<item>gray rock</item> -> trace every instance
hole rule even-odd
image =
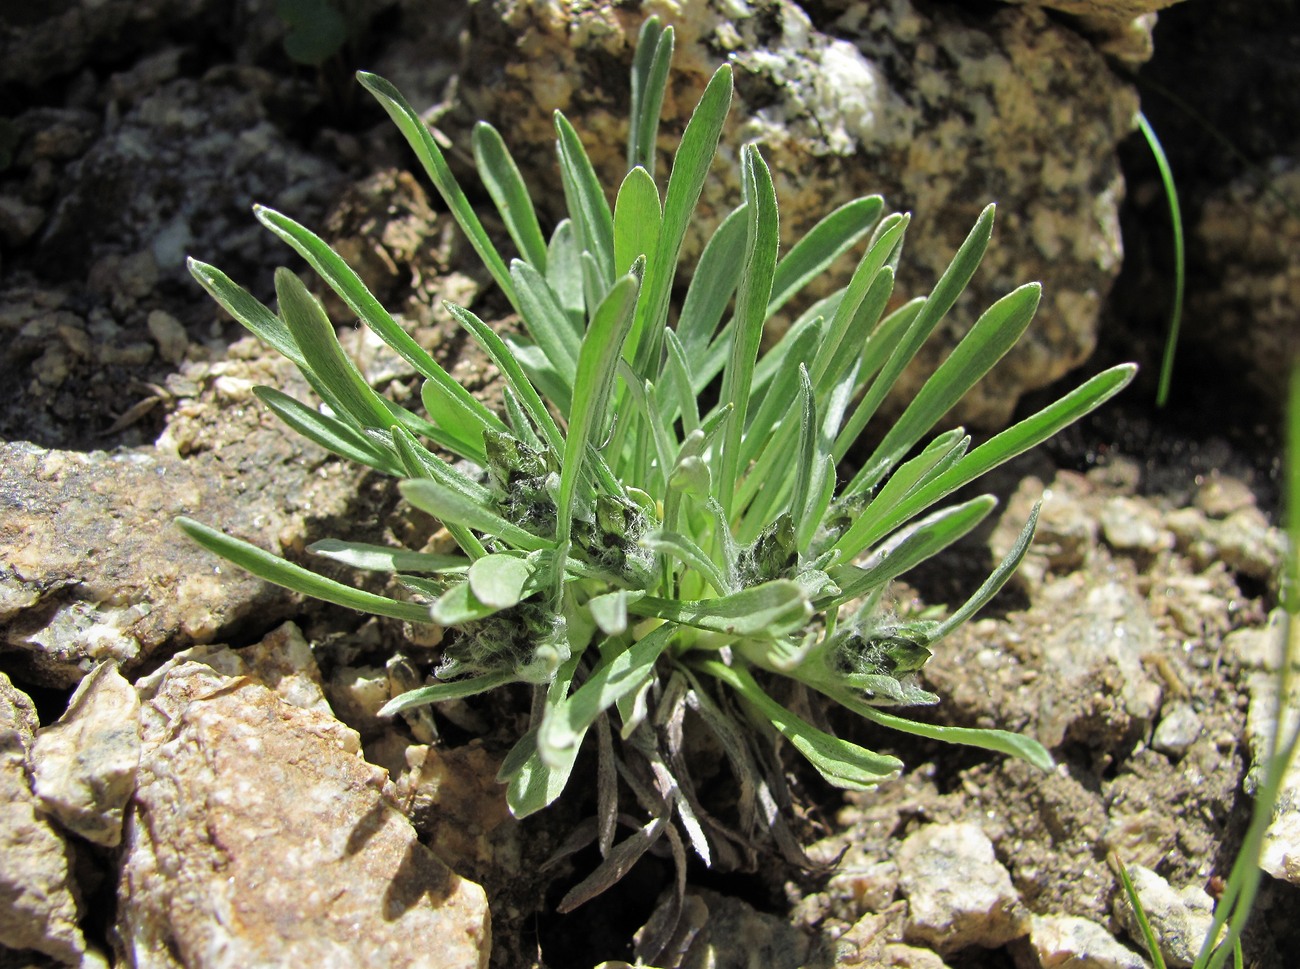
[[[1290,618],[1283,609],[1275,609],[1270,614],[1266,625],[1258,627],[1247,627],[1232,631],[1224,639],[1224,652],[1244,666],[1257,669],[1274,671],[1279,669],[1283,654],[1287,624]]]
[[[1118,496],[1107,501],[1100,510],[1100,524],[1107,543],[1116,549],[1151,554],[1172,547],[1174,543],[1173,534],[1161,528],[1159,512],[1149,504],[1133,498]]]
[[[1016,949],[1017,964],[1025,969],[1149,969],[1149,962],[1117,941],[1104,927],[1089,919],[1067,915],[1035,916],[1031,920],[1031,928],[1027,946]]]
[[[143,752],[138,793],[128,819],[118,906],[118,930],[126,960],[136,967],[232,967],[303,964],[325,967],[487,967],[490,945],[488,912],[481,888],[456,876],[417,841],[414,830],[382,793],[386,774],[358,757],[358,735],[324,713],[291,705],[269,689],[243,677],[229,678],[201,664],[182,662],[143,692]]]
[[[1082,36],[1031,7],[1010,7],[975,21],[954,9],[910,4],[817,6],[777,0],[732,5],[718,0],[682,6],[672,19],[677,29],[676,71],[667,97],[659,175],[667,171],[669,153],[710,72],[725,58],[736,64],[737,94],[724,144],[729,153],[748,140],[759,140],[776,179],[785,246],[800,238],[816,220],[850,198],[880,191],[892,207],[915,212],[904,262],[908,279],[936,279],[988,199],[999,200],[1001,228],[977,277],[932,351],[900,382],[897,399],[904,401],[979,312],[1021,280],[1047,280],[1039,321],[985,384],[964,400],[955,419],[987,426],[1004,422],[1020,392],[1047,384],[1083,361],[1095,345],[1097,314],[1120,266],[1117,210],[1123,189],[1114,149],[1130,130],[1137,105],[1133,91]],[[554,170],[552,111],[559,108],[574,122],[605,184],[617,185],[624,169],[626,70],[640,20],[628,18],[618,4],[498,0],[474,5],[456,115],[440,120],[457,139],[477,117],[504,123],[508,142],[526,172]],[[740,191],[734,166],[719,168],[705,190],[698,222],[706,231],[739,202]],[[701,240],[692,238],[683,253],[690,266]],[[539,197],[559,198],[553,187],[537,187]]]
[[[72,873],[73,857],[71,848],[46,816],[30,786],[30,753],[38,720],[30,700],[0,671],[0,815],[4,820],[0,827],[0,946],[43,953],[65,964],[78,964],[91,957],[79,925],[81,899]]]
[[[1183,969],[1192,965],[1210,929],[1213,918],[1213,900],[1202,889],[1193,885],[1176,892],[1164,878],[1142,865],[1131,865],[1129,871],[1136,893],[1148,919],[1162,954],[1171,969]],[[1122,891],[1115,898],[1115,913],[1131,939],[1141,945],[1143,938],[1130,903]]]
[[[1162,711],[1162,716],[1153,734],[1151,744],[1157,750],[1175,757],[1183,756],[1200,735],[1202,730],[1202,721],[1190,703],[1180,702],[1172,704]]]
[[[1010,874],[996,859],[991,841],[976,824],[967,823],[929,824],[907,838],[899,848],[900,889],[910,904],[904,938],[929,944],[944,954],[976,945],[993,949],[1027,933],[1030,920],[1011,882]]]
[[[113,847],[120,843],[125,806],[135,787],[140,752],[139,699],[133,686],[119,674],[116,664],[107,660],[82,680],[59,721],[38,732],[33,753],[34,787],[46,810],[53,814],[64,828],[102,846]]]

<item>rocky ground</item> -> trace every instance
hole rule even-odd
[[[352,3],[346,43],[319,69],[289,59],[282,44],[292,26],[271,4],[163,4],[103,0],[0,24],[0,620],[0,965],[579,967],[631,957],[631,939],[673,877],[670,863],[648,855],[617,888],[565,917],[555,903],[593,864],[594,853],[560,851],[589,808],[582,785],[556,807],[522,823],[511,819],[494,775],[529,710],[522,690],[447,705],[395,725],[374,716],[387,698],[421,681],[438,655],[438,637],[296,599],[233,570],[183,541],[170,519],[187,513],[302,560],[306,543],[324,535],[423,546],[437,525],[399,504],[389,482],[350,467],[284,431],[251,394],[257,384],[302,391],[294,370],[225,320],[183,272],[187,253],[212,261],[265,297],[272,267],[287,257],[247,213],[255,199],[324,229],[411,331],[469,388],[491,398],[494,375],[438,309],[443,298],[501,313],[385,122],[351,93],[344,67],[373,66],[427,105],[460,73],[439,125],[459,137],[469,116],[513,119],[524,147],[554,99],[593,133],[611,131],[632,9],[495,2],[440,20],[399,2]],[[1045,498],[1038,539],[1014,586],[940,650],[924,673],[939,722],[1026,730],[1053,749],[1055,771],[891,736],[845,720],[837,729],[910,765],[899,781],[847,798],[788,761],[799,829],[820,868],[800,871],[766,858],[755,872],[692,870],[676,961],[681,966],[1137,967],[1145,964],[1108,856],[1129,864],[1173,966],[1188,965],[1244,832],[1276,647],[1276,362],[1286,353],[1295,263],[1257,229],[1297,235],[1282,145],[1266,144],[1275,180],[1234,172],[1190,214],[1204,270],[1189,310],[1259,322],[1258,357],[1235,345],[1233,377],[1193,342],[1171,412],[1153,412],[1148,385],[993,481],[1006,509],[999,524],[895,591],[903,613],[955,602],[1013,539],[1034,500]],[[1147,293],[1132,317],[1104,297],[1119,272],[1120,143],[1137,96],[1125,71],[1145,56],[1131,3],[1122,17],[989,4],[979,15],[943,4],[769,3],[745,13],[704,4],[657,10],[682,22],[681,81],[665,111],[680,118],[708,64],[730,52],[746,66],[739,138],[761,136],[792,197],[788,226],[835,203],[835,193],[879,188],[918,216],[907,256],[921,280],[990,194],[1004,204],[987,288],[1036,275],[1055,293],[1039,335],[965,418],[991,427],[1089,354],[1153,360],[1151,328],[1125,329],[1161,307],[1158,262],[1133,257],[1115,293]],[[1248,965],[1281,968],[1300,939],[1300,791],[1293,788],[1266,852],[1266,881],[1247,943]],[[371,384],[401,398],[415,394],[415,377],[362,330],[345,333]],[[1036,124],[1032,66],[1051,62],[1089,89]],[[829,76],[873,95],[874,115],[814,80]],[[843,184],[856,169],[885,172],[883,186]],[[1152,219],[1140,171],[1132,195]],[[1268,221],[1232,218],[1257,203]]]

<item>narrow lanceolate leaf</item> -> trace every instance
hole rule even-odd
[[[415,478],[432,478],[447,487],[459,491],[480,504],[488,503],[492,499],[487,490],[460,473],[424,448],[410,433],[399,427],[394,427],[392,431],[393,443],[408,476]],[[480,540],[466,526],[443,522],[449,533],[470,559],[476,559],[487,554]]]
[[[684,301],[675,331],[698,377],[702,358],[717,333],[724,313],[739,282],[744,263],[747,227],[747,209],[743,204],[728,215],[713,233],[701,254]]]
[[[667,322],[672,289],[682,242],[713,160],[732,96],[732,69],[724,64],[715,72],[688,123],[675,157],[664,199],[662,230],[654,260],[647,265],[644,296],[639,305],[632,340],[635,348],[634,369],[644,378],[654,379],[659,361],[660,333]]]
[[[306,363],[288,327],[282,319],[217,268],[189,257],[187,265],[191,274],[218,304],[249,330],[296,365],[301,370],[305,369]]]
[[[389,346],[409,363],[422,376],[436,383],[457,405],[458,410],[472,413],[480,422],[493,420],[490,411],[459,384],[399,325],[368,289],[353,269],[320,237],[295,221],[274,210],[256,205],[253,210],[261,222],[298,252],[363,321]]]
[[[504,519],[463,492],[430,479],[415,479],[401,482],[398,487],[406,499],[412,504],[449,525],[455,524],[497,537],[518,548],[531,551],[553,548],[553,540],[541,538]]]
[[[693,540],[679,533],[658,531],[642,539],[642,544],[656,552],[671,555],[689,568],[699,573],[720,596],[736,591],[721,570]]]
[[[581,258],[572,221],[566,218],[561,220],[554,229],[548,247],[546,278],[564,311],[576,336],[580,338],[585,329],[585,307]]]
[[[1036,503],[1027,522],[1013,547],[977,591],[956,611],[940,624],[933,636],[933,642],[941,639],[973,617],[985,604],[993,598],[1015,571],[1024,557],[1032,541],[1038,520],[1042,501]]]
[[[614,278],[614,225],[609,203],[580,138],[572,126],[560,112],[556,111],[554,116],[563,185],[570,216],[573,220],[582,248],[593,255],[602,280],[608,282]]]
[[[672,27],[662,28],[659,17],[646,18],[638,38],[631,75],[631,105],[628,140],[627,163],[629,170],[640,165],[653,177],[655,167],[656,139],[663,99],[674,46],[674,32]]]
[[[508,671],[477,676],[445,683],[435,684],[406,692],[392,699],[378,711],[378,716],[392,716],[408,709],[483,693],[516,680],[515,673]]]
[[[461,582],[451,587],[439,596],[431,608],[431,616],[434,621],[445,626],[455,626],[487,618],[507,607],[485,603],[477,597],[468,582]]]
[[[396,422],[385,404],[369,386],[346,355],[324,310],[297,276],[282,267],[276,271],[275,281],[281,314],[301,352],[308,368],[333,392],[345,411],[345,415],[359,427],[386,430]]]
[[[521,819],[551,804],[563,792],[577,756],[578,746],[573,747],[568,757],[562,758],[560,763],[549,765],[543,761],[538,750],[537,739],[538,727],[527,732],[508,753],[498,774],[498,781],[507,784],[507,802],[512,814]],[[576,652],[559,667],[546,690],[546,707],[553,707],[567,695],[582,654],[581,650]]]
[[[558,453],[563,453],[563,436],[549,412],[512,353],[501,338],[477,316],[465,308],[449,303],[444,303],[445,307],[457,321],[469,331],[489,355],[543,437],[548,446]]]
[[[715,481],[719,501],[726,513],[731,514],[736,483],[740,472],[739,461],[754,369],[774,273],[779,245],[777,203],[769,169],[756,148],[751,145],[743,149],[742,162],[748,211],[746,261],[738,293],[730,363],[724,373],[721,400],[734,406],[724,433],[719,472]]]
[[[247,542],[234,538],[186,517],[179,517],[174,520],[183,531],[199,544],[259,578],[311,597],[368,613],[409,621],[428,623],[430,619],[427,607],[414,603],[404,602],[356,589],[303,568]]]
[[[352,567],[369,571],[406,572],[433,574],[463,571],[471,564],[469,560],[459,556],[414,552],[407,549],[334,539],[325,539],[308,546],[308,551]]]
[[[851,418],[849,423],[860,430],[874,413],[899,377],[966,287],[983,256],[991,236],[994,216],[994,205],[989,205],[982,212],[977,222],[921,307]]]
[[[735,636],[770,638],[787,634],[803,627],[812,614],[812,608],[803,589],[792,580],[778,579],[718,598],[688,601],[671,600],[648,596],[629,604],[629,612]]]
[[[945,496],[982,476],[994,468],[1050,438],[1112,397],[1130,382],[1136,371],[1134,365],[1119,365],[1095,376],[1070,393],[974,449],[948,470],[898,503],[892,514],[881,520],[855,523],[841,539],[843,547],[868,547]]]
[[[876,494],[858,520],[870,523],[888,518],[902,501],[917,490],[950,468],[967,453],[970,441],[963,428],[954,428],[936,437],[920,454],[906,462],[894,472]],[[865,524],[860,533],[866,532],[870,526]]]
[[[973,387],[1018,340],[1034,316],[1041,294],[1041,285],[1032,283],[1021,287],[999,300],[986,310],[949,356],[926,382],[865,464],[861,474],[869,488],[907,453],[934,424]],[[862,489],[851,482],[845,492],[852,493]]]
[[[514,291],[506,265],[459,185],[431,133],[418,114],[392,84],[377,75],[358,71],[357,79],[377,99],[400,129],[472,246],[510,302],[515,306]]]
[[[950,508],[945,508],[919,523],[904,537],[882,552],[865,568],[854,566],[839,566],[831,569],[830,574],[842,591],[832,602],[839,603],[865,595],[933,556],[968,533],[996,507],[996,498],[983,496]],[[860,552],[860,547],[835,545],[845,558],[852,558]]]
[[[562,761],[579,742],[597,718],[625,695],[637,689],[652,672],[656,661],[669,644],[678,627],[665,623],[631,646],[602,658],[579,689],[547,711],[538,734],[538,749],[544,761],[553,765]]]
[[[547,245],[539,225],[530,195],[519,171],[500,134],[488,122],[480,121],[473,128],[472,141],[476,167],[511,237],[524,260],[540,273],[545,273],[547,268]]]
[[[524,261],[516,260],[511,265],[511,273],[516,282],[521,316],[529,332],[567,387],[572,386],[580,341],[556,295],[544,277]]]
[[[558,500],[557,542],[563,549],[569,540],[573,513],[573,503],[580,477],[588,461],[588,445],[597,442],[595,434],[603,430],[619,359],[632,324],[640,281],[634,274],[619,278],[594,314],[580,351],[568,432],[564,447]]]
[[[902,768],[902,762],[893,757],[871,751],[820,730],[800,718],[766,694],[743,665],[730,666],[710,658],[698,664],[702,671],[726,683],[751,704],[834,786],[851,790],[868,790],[896,774]]]
[[[798,452],[794,472],[794,484],[790,504],[790,514],[795,526],[796,535],[805,531],[805,520],[810,513],[814,472],[818,470],[820,463],[817,446],[819,431],[816,406],[810,378],[806,368],[801,365],[799,369],[801,410]]]
[[[271,387],[254,387],[254,393],[264,404],[293,430],[334,453],[394,476],[402,476],[402,466],[392,450],[377,444],[373,440],[350,425],[324,414]]]
[[[637,167],[629,171],[620,187],[616,200],[614,214],[614,265],[617,273],[627,273],[638,257],[644,256],[648,260],[653,258],[656,250],[662,217],[658,191],[652,178],[645,168]]]
[[[856,199],[839,207],[823,218],[782,258],[776,269],[768,311],[769,316],[775,313],[810,281],[818,277],[836,259],[871,231],[879,219],[884,203],[882,196],[874,195]]]
[[[875,722],[903,733],[949,743],[971,746],[1017,757],[1045,771],[1053,769],[1054,762],[1049,752],[1037,741],[1023,735],[1001,730],[941,726],[916,722],[884,711],[859,700],[846,690],[828,694],[847,708]]]

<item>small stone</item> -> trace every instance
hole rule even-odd
[[[1183,756],[1200,735],[1202,730],[1202,721],[1190,703],[1180,702],[1171,705],[1165,710],[1153,734],[1152,741],[1152,748],[1176,758]]]
[[[1152,554],[1173,546],[1173,536],[1160,527],[1159,513],[1151,506],[1139,499],[1121,496],[1110,499],[1100,510],[1099,517],[1105,539],[1111,547],[1125,551],[1134,551]]]
[[[908,837],[899,848],[900,888],[910,904],[904,940],[924,942],[944,954],[977,945],[993,949],[1029,932],[1029,920],[1004,866],[996,860],[992,843],[979,827],[970,823],[930,824]]]
[[[376,735],[391,724],[377,716],[378,711],[391,697],[389,676],[387,670],[376,667],[356,667],[345,666],[334,669],[326,688],[330,703],[337,716],[355,729],[364,737]]]
[[[160,310],[154,310],[149,313],[147,320],[147,327],[158,348],[159,355],[168,363],[178,364],[183,360],[190,341],[186,329],[173,315]]]
[[[121,675],[114,662],[103,662],[81,681],[60,721],[38,732],[32,756],[34,764],[34,789],[45,807],[68,830],[98,844],[113,848],[120,843],[125,806],[134,790],[140,751],[138,693]]]
[[[1215,519],[1222,519],[1237,511],[1255,507],[1256,502],[1254,494],[1246,484],[1238,478],[1215,474],[1207,478],[1197,491],[1194,498],[1194,505],[1209,517]]]
[[[1171,969],[1185,969],[1192,966],[1212,925],[1214,904],[1210,896],[1197,886],[1190,886],[1178,892],[1157,873],[1142,865],[1130,865],[1128,871],[1139,901],[1147,917],[1161,952]],[[1115,899],[1115,914],[1132,940],[1142,945],[1143,936],[1128,898],[1122,891]]]
[[[213,383],[213,389],[218,400],[226,404],[246,402],[252,397],[252,391],[255,384],[250,380],[228,375],[224,375],[217,378]]]
[[[101,344],[98,348],[98,362],[102,365],[111,366],[116,365],[130,367],[142,366],[150,362],[153,358],[155,351],[152,344],[140,341],[132,341],[121,345]]]
[[[1244,666],[1271,671],[1277,670],[1281,662],[1288,619],[1287,613],[1281,609],[1275,609],[1270,613],[1267,625],[1259,627],[1248,627],[1232,631],[1225,637],[1223,642],[1225,653]]]
[[[25,243],[36,234],[45,218],[45,211],[40,207],[26,203],[21,199],[8,195],[0,195],[0,244],[15,248]]]
[[[1101,925],[1089,919],[1066,915],[1032,916],[1027,949],[1017,951],[1017,964],[1029,969],[1150,969],[1147,961],[1120,943]],[[1021,952],[1026,952],[1027,958],[1021,958]]]
[[[1282,724],[1278,725],[1278,676],[1273,673],[1254,673],[1248,680],[1250,699],[1247,717],[1246,737],[1253,761],[1243,786],[1253,795],[1264,780],[1270,746],[1279,727],[1285,738],[1300,727],[1300,691],[1293,687]],[[1271,821],[1265,832],[1260,851],[1260,867],[1274,877],[1300,886],[1300,760],[1293,759],[1286,769],[1273,808]]]

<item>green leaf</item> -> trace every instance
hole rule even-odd
[[[678,627],[665,623],[631,646],[601,658],[584,684],[571,695],[547,710],[538,735],[538,749],[544,761],[554,767],[569,757],[597,718],[622,697],[636,690],[653,673],[654,665],[669,644]]]
[[[818,277],[839,257],[870,231],[880,218],[884,203],[882,196],[874,195],[856,199],[841,206],[822,218],[778,263],[773,282],[772,293],[767,312],[771,317],[810,281]]]
[[[554,541],[536,536],[509,522],[462,491],[430,479],[413,479],[400,482],[399,489],[410,503],[449,525],[460,525],[500,539],[518,548],[533,551],[554,548]]]
[[[872,557],[878,559],[866,568],[848,565],[830,569],[831,577],[841,586],[841,593],[832,602],[839,604],[864,595],[933,556],[968,533],[996,507],[996,499],[991,496],[982,496],[959,505],[943,509],[920,522],[903,537]],[[846,559],[855,557],[862,549],[837,543],[834,548],[840,551]]]
[[[245,327],[292,362],[301,370],[306,370],[306,362],[286,324],[268,308],[218,269],[189,257],[187,266],[192,275],[216,302]]]
[[[302,225],[274,210],[256,205],[254,211],[259,221],[299,253],[361,319],[390,347],[404,359],[422,376],[435,383],[452,406],[440,413],[430,412],[435,421],[454,437],[461,436],[458,432],[462,426],[495,426],[500,423],[488,409],[455,381],[393,318],[348,265],[327,243]]]
[[[1070,393],[974,449],[949,469],[899,503],[891,514],[882,520],[865,522],[860,518],[839,541],[840,546],[865,548],[941,499],[998,466],[1050,438],[1062,429],[1090,412],[1112,397],[1131,381],[1137,367],[1129,364],[1114,367],[1095,376]]]
[[[1023,735],[1001,730],[967,728],[920,723],[891,714],[862,702],[845,690],[826,693],[847,708],[870,720],[903,733],[944,742],[980,748],[1017,757],[1045,771],[1050,771],[1055,765],[1049,752],[1037,741]]]
[[[479,694],[518,680],[513,672],[501,672],[472,677],[445,683],[440,683],[408,691],[392,699],[377,711],[378,716],[392,716],[408,709]]]
[[[674,32],[672,27],[663,28],[657,16],[651,16],[643,23],[638,39],[631,74],[631,107],[629,123],[627,162],[629,171],[640,164],[652,177],[654,172],[656,137],[665,90],[674,47]]]
[[[965,623],[996,595],[1018,567],[1029,547],[1035,532],[1041,506],[1041,500],[1034,507],[1014,546],[980,587],[959,609],[941,623],[933,635],[932,641],[937,641]]]
[[[554,117],[563,186],[569,213],[573,221],[581,248],[595,258],[601,281],[607,284],[615,276],[613,217],[602,187],[580,138],[562,113],[555,111]]]
[[[645,168],[639,166],[630,170],[621,185],[616,200],[614,214],[614,263],[616,273],[627,273],[640,255],[652,260],[656,250],[662,217],[658,191],[652,178]]]
[[[683,303],[675,332],[689,359],[698,364],[716,333],[725,311],[739,282],[744,263],[748,214],[746,207],[741,205],[727,216],[712,234],[698,261]],[[695,390],[703,389],[698,383]],[[697,378],[700,368],[696,364]]]
[[[516,283],[521,316],[528,330],[567,387],[571,392],[580,342],[555,294],[543,276],[526,263],[515,259],[511,266],[511,273]]]
[[[757,709],[833,786],[850,790],[869,790],[898,773],[904,765],[896,758],[871,751],[820,730],[800,718],[766,694],[742,665],[729,666],[712,658],[696,664],[702,671],[726,683]]]
[[[535,571],[535,566],[525,559],[506,554],[490,554],[475,561],[468,570],[468,583],[475,597],[484,604],[501,610],[515,605],[528,595],[529,581]]]
[[[485,121],[479,121],[473,129],[472,140],[476,168],[522,258],[541,274],[547,272],[547,247],[527,188],[513,158],[497,130]]]
[[[812,608],[803,589],[795,581],[778,579],[718,598],[698,600],[671,600],[648,596],[628,605],[631,613],[736,636],[770,638],[784,635],[802,628],[812,614]]]
[[[670,554],[688,567],[695,570],[712,586],[720,597],[735,591],[721,570],[691,538],[676,532],[656,531],[640,540],[642,545],[658,553]]]
[[[539,728],[533,727],[519,740],[506,757],[498,774],[498,781],[507,783],[507,802],[511,812],[517,819],[521,819],[551,804],[563,791],[577,757],[578,747],[572,748],[571,756],[551,766],[543,762],[538,750],[537,737]],[[583,652],[575,651],[573,655],[559,667],[546,692],[546,707],[552,707],[560,702],[567,694]]]
[[[339,420],[321,413],[289,396],[271,388],[258,386],[252,391],[272,412],[296,432],[336,454],[396,477],[403,474],[402,465],[390,449],[380,445],[365,434]]]
[[[563,436],[540,397],[524,373],[515,357],[499,336],[471,311],[445,301],[444,306],[453,317],[474,336],[491,358],[535,425],[541,432],[548,446],[557,453],[563,453]]]
[[[669,353],[668,359],[669,371],[674,387],[676,398],[676,409],[668,414],[670,421],[680,415],[684,431],[687,435],[700,428],[700,418],[692,373],[692,368],[683,346],[674,331],[666,328],[664,336]]]
[[[428,607],[413,603],[398,601],[353,588],[305,569],[247,542],[234,538],[184,516],[175,518],[176,524],[197,543],[259,578],[311,597],[371,614],[420,623],[430,623]]]
[[[553,232],[549,245],[546,278],[564,311],[576,336],[580,338],[585,329],[585,307],[581,259],[572,221],[564,218],[558,224]]]
[[[308,368],[330,389],[344,409],[344,415],[360,427],[388,430],[395,422],[387,406],[370,387],[342,349],[332,326],[319,302],[311,295],[298,277],[287,269],[279,268],[274,275],[281,314],[302,354]]]
[[[720,469],[715,479],[718,500],[726,513],[731,514],[736,483],[741,471],[739,462],[754,369],[774,273],[779,242],[777,203],[770,172],[755,146],[747,145],[742,151],[742,175],[745,181],[745,196],[748,207],[746,258],[738,293],[730,363],[724,372],[720,400],[732,404],[734,409],[726,427],[719,460]]]
[[[982,212],[976,224],[928,296],[880,373],[872,383],[850,421],[850,425],[857,428],[856,435],[874,413],[904,370],[965,288],[982,258],[991,236],[995,206],[989,205]]]
[[[887,434],[859,474],[866,487],[870,487],[907,453],[925,433],[991,369],[1020,338],[1036,311],[1041,294],[1041,285],[1033,283],[1021,287],[999,300],[986,310],[949,356],[931,376]],[[852,483],[844,490],[850,495],[863,488]]]
[[[482,601],[474,594],[469,582],[461,582],[450,587],[433,603],[431,614],[434,621],[444,626],[454,626],[487,618],[507,607],[489,604]]]
[[[365,570],[389,572],[408,572],[432,574],[462,571],[471,564],[468,559],[458,556],[414,552],[407,549],[334,539],[323,539],[308,546],[308,551],[352,567]]]
[[[557,542],[562,549],[568,545],[572,523],[574,502],[580,475],[588,460],[588,445],[595,442],[594,433],[606,418],[618,362],[632,324],[640,282],[636,275],[625,275],[617,281],[595,312],[580,350],[567,438],[564,447],[558,500]]]
[[[453,175],[431,133],[418,114],[392,84],[375,74],[358,72],[357,79],[380,103],[400,129],[472,246],[512,305],[517,306],[512,285],[506,265]]]
[[[808,372],[804,365],[799,366],[801,414],[800,423],[799,448],[795,466],[793,491],[790,503],[790,513],[797,534],[805,531],[805,521],[811,511],[813,477],[821,462],[817,450],[817,440],[819,432],[816,405]]]
[[[680,249],[705,180],[712,164],[732,96],[732,69],[724,63],[714,74],[688,122],[675,157],[664,199],[662,230],[655,257],[647,266],[643,297],[639,305],[630,345],[635,347],[634,370],[643,377],[655,379],[660,356],[660,334],[667,323],[672,287],[675,280]]]
[[[625,632],[628,626],[627,603],[631,597],[639,598],[644,593],[621,589],[594,596],[585,603],[599,629],[608,636],[618,636]]]

